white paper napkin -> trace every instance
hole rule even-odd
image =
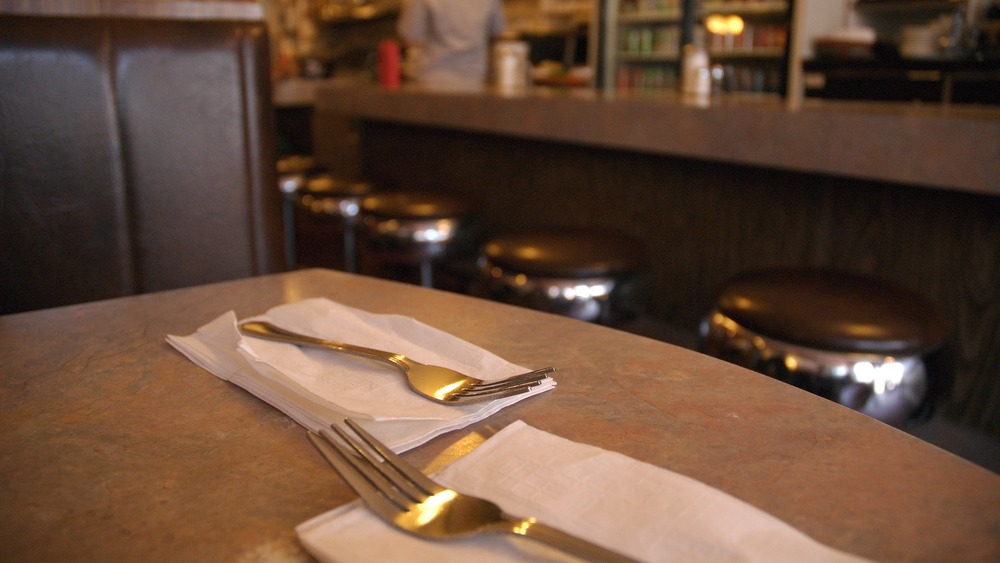
[[[449,487],[494,501],[507,513],[528,516],[628,556],[644,561],[835,562],[864,561],[819,543],[785,523],[740,500],[691,478],[609,451],[558,437],[516,421],[436,474],[435,479]],[[483,535],[447,542],[425,541],[390,527],[357,501],[313,518],[296,528],[300,541],[311,554],[322,561],[355,562],[386,561],[469,562],[483,563],[534,560],[565,560],[565,556],[534,541],[510,536]]]
[[[319,430],[350,416],[398,452],[414,447],[440,434],[480,420],[505,407],[553,388],[556,383],[550,378],[527,393],[494,401],[454,407],[430,401],[410,390],[403,375],[394,367],[331,351],[302,347],[240,335],[235,315],[230,311],[185,337],[168,335],[168,342],[204,369],[241,387],[286,413],[308,429]],[[309,299],[273,308],[253,320],[266,320],[291,331],[403,354],[419,362],[444,366],[490,381],[529,371],[459,338],[408,317],[372,314],[324,299]]]

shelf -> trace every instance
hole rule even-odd
[[[901,11],[932,10],[947,10],[962,7],[968,4],[968,0],[857,0],[855,4],[856,9],[867,11]]]
[[[702,2],[700,6],[700,11],[702,15],[712,13],[742,15],[754,15],[761,16],[768,15],[781,16],[787,13],[789,5],[785,0],[775,1],[745,2],[731,1],[713,2]]]
[[[723,70],[722,76],[716,75],[716,82],[727,93],[783,96],[787,86],[789,52],[787,46],[793,8],[793,0],[712,0],[689,3],[649,0],[607,0],[607,18],[604,22],[604,57],[598,82],[603,88],[620,90],[677,89],[681,76],[681,41],[693,41],[699,29],[705,29],[706,34],[702,37],[712,63]],[[710,34],[699,20],[713,14],[741,17],[746,22],[739,34]],[[674,6],[691,6],[695,13],[686,13]]]
[[[591,0],[540,0],[538,7],[539,13],[546,15],[589,15],[591,13],[593,5]]]
[[[679,61],[679,53],[619,53],[618,58],[620,62],[640,63],[645,62],[649,63],[664,62],[675,62]]]
[[[319,11],[320,21],[327,25],[336,26],[351,25],[363,22],[399,17],[400,3],[395,1],[375,2],[356,6],[352,5],[330,3],[323,6]]]
[[[751,50],[709,50],[710,57],[720,59],[780,59],[784,57],[785,53],[785,49],[780,47],[768,48],[759,47]]]
[[[644,24],[653,23],[676,23],[680,21],[682,17],[681,12],[674,10],[668,11],[648,11],[628,12],[620,14],[618,18],[619,24],[624,25]]]

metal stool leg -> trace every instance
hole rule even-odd
[[[286,268],[290,270],[298,269],[297,248],[294,203],[285,197],[282,204],[285,245],[285,252]]]
[[[429,288],[433,287],[433,269],[431,259],[421,261],[420,266],[420,272],[421,286]]]
[[[345,227],[343,236],[344,246],[344,261],[345,271],[352,273],[357,273],[356,237],[353,225],[349,225]]]

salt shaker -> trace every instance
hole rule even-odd
[[[682,73],[681,88],[685,98],[708,99],[711,93],[711,76],[708,53],[702,45],[689,44],[684,46],[682,66]]]

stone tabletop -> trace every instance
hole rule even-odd
[[[355,497],[311,447],[304,430],[274,408],[192,364],[163,340],[167,334],[188,334],[229,309],[244,318],[284,302],[321,296],[373,312],[407,315],[454,334],[524,366],[556,365],[557,390],[515,405],[478,424],[440,437],[405,456],[433,468],[465,452],[518,418],[549,433],[616,451],[701,480],[763,509],[828,545],[879,560],[999,560],[1000,550],[1000,477],[872,419],[768,378],[685,349],[603,327],[454,294],[324,270],[304,271],[0,317],[0,561],[123,560],[137,561],[309,560],[296,541],[294,526]]]

